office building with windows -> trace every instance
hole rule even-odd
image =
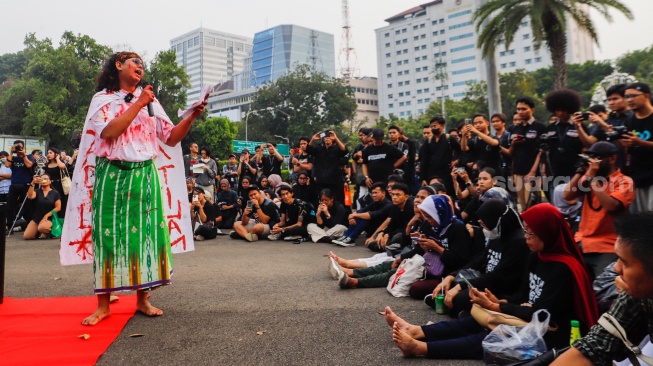
[[[251,102],[251,97],[260,85],[275,81],[280,77],[288,74],[294,70],[297,65],[305,64],[311,66],[312,69],[332,77],[335,77],[335,57],[334,38],[332,34],[327,33],[295,25],[280,25],[254,34],[252,52],[251,57],[243,59],[243,69],[233,75],[232,92],[217,92],[209,98],[208,110],[211,116],[227,116],[233,121],[240,121],[241,117]]]
[[[478,36],[471,16],[484,0],[437,0],[414,7],[387,19],[388,25],[376,30],[378,74],[379,115],[387,117],[391,114],[401,118],[417,117],[426,111],[430,102],[444,98],[463,99],[469,85],[487,79],[486,67],[480,49],[476,47]],[[525,19],[508,49],[501,46],[496,50],[495,58],[499,74],[522,70],[531,71],[552,65],[549,53],[543,45],[538,51],[533,46],[530,22]],[[568,29],[568,63],[581,63],[593,59],[592,42],[588,35],[570,22]]]
[[[365,77],[354,78],[348,79],[350,85],[354,93],[354,97],[356,101],[357,105],[355,120],[365,122],[359,127],[370,127],[376,124],[379,118],[378,95],[378,78],[365,76]]]
[[[175,50],[177,63],[182,66],[190,77],[191,88],[187,90],[187,100],[189,105],[198,98],[202,87],[205,83],[216,84],[230,80],[234,74],[242,70],[246,58],[251,57],[252,47],[252,38],[245,37],[205,28],[200,28],[170,40],[171,49]]]

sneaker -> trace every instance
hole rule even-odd
[[[274,241],[279,240],[279,239],[281,235],[280,233],[276,234],[271,234],[267,236],[268,240]]]
[[[338,280],[338,284],[341,289],[348,289],[352,288],[352,286],[348,284],[349,276],[343,272],[342,271],[339,275]]]
[[[218,236],[222,236],[227,235],[227,234],[223,232],[219,229],[216,229],[216,233]]]
[[[294,244],[302,244],[300,243],[305,242],[309,240],[309,239],[305,237],[301,237],[300,239],[297,239],[292,242]]]
[[[330,236],[324,236],[317,241],[320,243],[331,243],[333,240],[334,239]]]
[[[329,260],[328,269],[331,276],[334,280],[338,280],[343,272],[340,268],[336,261],[332,258],[329,258]]]
[[[424,303],[431,308],[435,309],[435,301],[432,294],[427,294],[424,298]]]
[[[283,241],[294,241],[300,239],[302,239],[302,236],[294,235],[290,236],[288,236],[284,237]]]
[[[353,239],[348,237],[346,237],[341,240],[336,240],[332,241],[332,243],[343,247],[351,247],[355,246],[355,243]]]
[[[235,239],[242,239],[244,238],[240,236],[236,231],[232,231],[229,235],[230,238]]]
[[[339,237],[334,239],[334,241],[341,241],[346,238],[346,235],[343,235]]]
[[[202,241],[206,239],[201,235],[195,235],[194,238],[196,241]]]
[[[259,235],[255,234],[248,233],[245,237],[246,240],[250,242],[256,241],[258,240],[258,236]]]

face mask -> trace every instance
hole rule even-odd
[[[497,227],[492,230],[488,230],[484,228],[483,231],[484,236],[489,240],[494,240],[500,238],[499,226],[497,224]]]
[[[2,158],[1,157],[0,162],[4,164],[5,162],[6,164],[7,159],[6,158]]]

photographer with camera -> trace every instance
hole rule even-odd
[[[471,155],[470,163],[466,166],[471,167],[475,161],[481,160],[485,162],[487,167],[494,169],[497,173],[501,171],[501,151],[499,139],[495,136],[490,134],[490,122],[486,116],[482,114],[476,114],[468,123],[467,121],[461,132],[461,139],[460,143],[462,152],[469,152]],[[471,134],[476,135],[470,139],[469,137]]]
[[[21,140],[15,140],[13,146],[10,156],[7,157],[5,165],[11,169],[11,184],[7,198],[7,223],[15,221],[25,216],[26,220],[31,216],[22,211],[19,218],[16,216],[27,195],[28,190],[32,181],[32,168],[35,163],[34,158],[30,155],[26,154],[24,147],[24,142]]]
[[[636,196],[635,201],[631,207],[631,212],[653,211],[653,107],[651,103],[651,91],[648,83],[636,82],[626,87],[625,94],[625,99],[634,115],[625,121],[625,127],[628,132],[617,142],[628,152],[625,167],[627,173],[634,179]]]
[[[214,228],[214,222],[216,215],[216,209],[206,197],[207,192],[200,186],[193,187],[193,194],[190,207],[191,219],[193,224],[194,234],[194,240],[201,241],[207,239],[214,239],[219,231],[217,228]]]
[[[611,143],[604,141],[599,141],[590,147],[586,154],[588,158],[578,169],[565,189],[563,197],[566,201],[572,201],[584,196],[580,223],[578,231],[575,235],[575,241],[581,245],[584,261],[591,279],[601,274],[607,265],[617,260],[614,250],[614,246],[617,236],[614,227],[614,219],[626,211],[635,198],[632,179],[621,172],[616,165],[618,149]]]
[[[27,198],[34,203],[34,213],[26,228],[23,236],[25,240],[29,240],[39,238],[48,238],[52,228],[52,223],[51,219],[53,210],[58,213],[61,211],[61,201],[59,193],[51,187],[51,177],[47,174],[43,174],[34,176],[27,193]],[[36,186],[40,186],[40,189],[37,190]]]
[[[262,168],[262,174],[268,177],[273,174],[281,175],[281,166],[284,159],[282,155],[276,150],[276,143],[270,141],[269,143],[261,145],[261,151],[263,151],[266,147],[269,153],[266,155],[261,154],[256,156],[258,166]]]
[[[334,131],[328,130],[318,132],[312,136],[306,149],[306,152],[313,157],[313,163],[312,178],[315,183],[315,191],[320,192],[328,188],[333,194],[336,201],[340,202],[344,202],[344,172],[343,168],[348,152],[346,147],[337,136]],[[322,140],[322,144],[318,145],[314,143],[319,140]]]
[[[544,154],[543,159],[546,163],[550,162],[551,174],[554,178],[563,177],[567,183],[574,174],[579,160],[579,155],[585,147],[579,137],[579,133],[588,134],[588,128],[581,122],[576,122],[571,116],[580,114],[579,110],[582,104],[581,96],[575,91],[567,89],[559,89],[551,92],[546,96],[545,101],[547,109],[557,117],[558,121],[552,124],[547,127],[547,141],[548,146],[543,146]],[[546,161],[546,153],[550,161]]]

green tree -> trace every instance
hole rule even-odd
[[[181,120],[177,115],[178,109],[185,109],[187,98],[185,89],[191,87],[188,75],[182,66],[178,65],[176,61],[176,54],[174,50],[167,50],[156,53],[154,60],[149,65],[145,73],[145,78],[152,84],[157,99],[173,122],[177,123]]]
[[[254,140],[265,141],[274,139],[275,135],[286,137],[295,142],[300,136],[311,136],[321,129],[338,127],[344,120],[351,120],[354,116],[356,108],[352,90],[344,79],[333,78],[323,73],[315,72],[307,65],[298,65],[293,72],[259,88],[254,95],[247,119],[248,140]],[[245,128],[240,127],[239,132],[239,139],[245,137]]]
[[[581,10],[581,6],[587,6],[595,10],[609,21],[613,20],[608,9],[613,8],[621,12],[629,19],[634,19],[631,11],[618,0],[490,0],[478,8],[473,15],[473,19],[476,24],[476,29],[479,34],[478,45],[482,50],[484,56],[493,55],[497,47],[504,41],[507,50],[524,20],[530,19],[534,48],[539,49],[543,42],[551,55],[554,74],[554,89],[567,88],[567,69],[566,64],[567,42],[567,17],[571,18],[578,26],[580,30],[587,32],[593,41],[597,42],[597,32],[587,12]],[[487,19],[487,24],[483,24]]]
[[[617,66],[620,71],[635,76],[640,81],[649,83],[653,82],[653,46],[644,49],[627,53],[618,58],[617,62]]]
[[[194,141],[200,146],[204,146],[208,147],[215,158],[226,159],[229,154],[233,152],[233,145],[232,140],[236,138],[238,131],[237,125],[229,121],[229,119],[224,117],[215,117],[205,119],[207,120],[197,122],[193,125],[182,145],[186,148]]]
[[[581,96],[584,105],[589,106],[593,92],[597,84],[606,76],[612,73],[613,69],[609,62],[605,61],[595,61],[591,60],[581,64],[568,64],[568,83],[567,87],[577,91]],[[553,81],[554,71],[553,67],[549,67],[532,71],[533,77],[536,82],[535,91],[538,95],[543,97],[554,89]]]
[[[26,48],[20,53],[24,60],[25,67],[19,78],[11,80],[6,88],[1,90],[0,101],[0,117],[3,125],[11,133],[39,136],[50,141],[50,145],[64,148],[68,146],[70,132],[83,126],[89,102],[94,93],[94,81],[104,59],[111,51],[108,47],[97,44],[92,38],[84,35],[76,35],[65,31],[57,48],[53,46],[50,39],[39,40],[33,33],[27,35],[24,42]]]

